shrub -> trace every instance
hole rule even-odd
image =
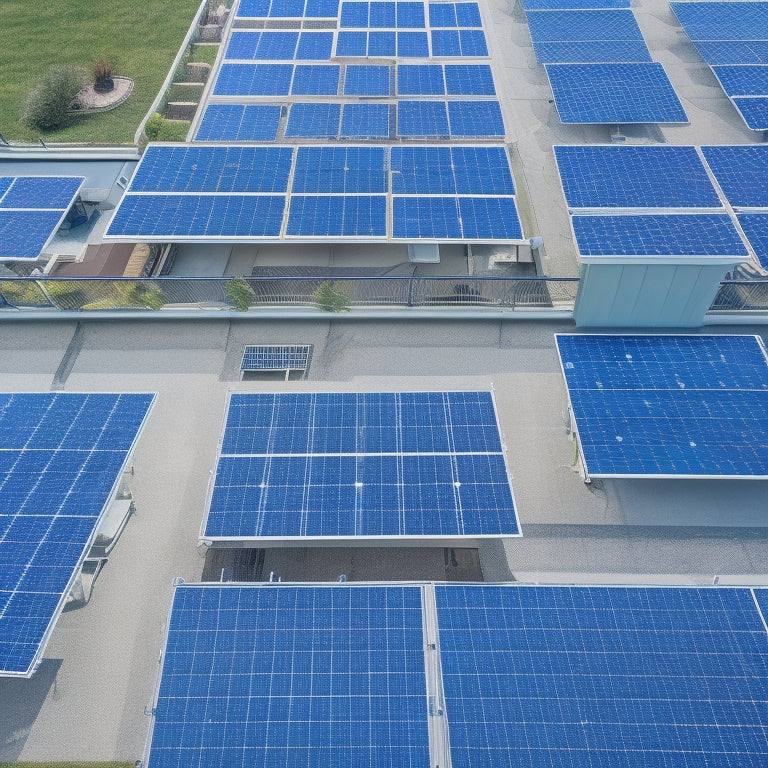
[[[168,120],[158,113],[154,113],[146,122],[144,132],[148,141],[184,141],[190,125],[189,121],[175,120]]]
[[[112,77],[114,73],[114,68],[111,62],[105,58],[100,58],[95,60],[94,60],[91,66],[91,73],[96,84]]]
[[[158,113],[156,112],[148,118],[144,128],[144,132],[148,140],[153,141],[157,140],[158,134],[164,123],[165,119]]]
[[[31,127],[43,131],[51,131],[65,126],[73,119],[68,111],[71,103],[79,91],[88,84],[88,73],[84,68],[70,64],[63,64],[48,70],[37,84],[28,94],[23,113],[22,120]]]
[[[349,300],[347,295],[344,291],[336,289],[332,281],[324,281],[319,287],[315,293],[315,302],[318,307],[328,312],[340,312],[349,310]]]
[[[247,311],[248,309],[255,300],[255,294],[246,280],[242,277],[236,277],[227,282],[225,289],[225,294],[230,304],[238,311]]]

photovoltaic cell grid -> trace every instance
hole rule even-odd
[[[75,200],[84,181],[83,177],[21,176],[17,177],[0,177],[0,260],[33,260],[37,258],[53,236]]]
[[[644,41],[588,41],[566,42],[539,42],[533,41],[533,46],[536,57],[540,64],[561,63],[608,63],[651,62],[652,59]]]
[[[148,761],[149,768],[200,768],[222,762],[230,766],[278,765],[335,768],[342,765],[381,765],[414,768],[430,765],[421,588],[412,586],[327,586],[323,587],[182,585],[176,587],[164,655]]]
[[[631,0],[523,0],[522,4],[524,11],[541,10],[565,10],[624,8],[629,8],[631,4]]]
[[[737,218],[754,251],[763,268],[768,270],[768,212],[761,213],[739,214]]]
[[[768,130],[768,2],[671,2],[670,6],[689,37],[720,82],[724,91],[741,115],[748,127],[753,130]]]
[[[76,572],[95,534],[97,524],[119,478],[154,399],[152,394],[27,393],[23,394],[0,394],[0,676],[30,676],[35,669]]]
[[[710,766],[717,768],[764,765],[768,759],[765,731],[768,724],[768,703],[764,684],[767,644],[765,627],[750,589],[609,587],[546,587],[471,585],[435,585],[441,664],[453,768],[504,765],[532,768],[543,766]],[[761,589],[755,591],[763,607],[768,606]]]
[[[645,42],[631,9],[607,9],[605,10],[558,10],[532,11],[527,13],[527,21],[533,42],[578,42],[601,41],[607,43],[615,41],[626,41]]]
[[[733,146],[702,146],[701,150],[720,187],[731,205],[737,208],[768,208],[768,152],[768,145],[735,145]]]
[[[588,474],[597,477],[695,477],[768,478],[768,369],[764,348],[756,336],[671,336],[556,335],[557,343],[581,449]]]
[[[545,68],[549,79],[559,117],[564,124],[614,124],[657,123],[685,123],[689,121],[661,63],[650,63],[612,64],[546,64]]]
[[[269,371],[292,370],[307,370],[312,350],[312,345],[249,345],[245,347],[241,365],[241,371]]]
[[[195,135],[196,142],[224,141],[242,142],[247,141],[274,141],[277,136],[282,111],[280,105],[209,104],[206,108]]]
[[[334,393],[232,394],[209,506],[201,535],[204,539],[315,538],[517,535],[519,531],[493,403],[490,392],[421,392],[413,393]]]
[[[628,146],[555,146],[554,151],[567,205],[575,209],[606,208],[723,208],[695,146]],[[768,172],[768,153],[766,153],[766,169]]]

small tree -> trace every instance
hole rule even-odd
[[[237,277],[230,280],[226,285],[225,290],[225,294],[229,302],[236,310],[244,312],[255,302],[255,294],[246,280],[242,277]]]
[[[28,94],[22,117],[23,121],[31,127],[44,131],[56,130],[68,124],[73,119],[69,111],[70,105],[77,94],[88,82],[88,73],[84,68],[70,64],[63,64],[48,70],[37,84]]]
[[[332,281],[325,281],[318,287],[314,297],[317,306],[327,312],[341,312],[349,310],[349,300],[347,295],[344,291],[336,289]]]

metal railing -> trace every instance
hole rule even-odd
[[[768,311],[768,279],[758,279],[754,280],[734,280],[722,281],[720,288],[711,306],[709,311],[735,312],[742,311]]]
[[[418,308],[458,308],[573,310],[579,278],[520,278],[459,276],[455,277],[331,277],[162,278],[148,279],[73,278],[66,279],[33,277],[0,279],[0,307],[28,310],[79,311],[93,312],[122,309],[156,311],[166,308],[231,308],[239,305],[236,296],[245,296],[245,305],[257,309],[261,307],[305,307],[347,309],[370,307]]]

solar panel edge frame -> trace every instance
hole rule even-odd
[[[512,501],[512,512],[517,532],[513,534],[504,534],[504,538],[519,538],[523,536],[522,529],[519,517],[517,502],[514,492],[513,476],[509,463],[508,451],[507,446],[501,426],[495,393],[495,388],[492,384],[489,390],[495,421],[500,443],[502,459],[504,464],[506,477],[509,488]],[[498,536],[487,534],[485,538],[498,538]]]
[[[97,536],[99,527],[106,512],[114,499],[124,474],[151,412],[157,399],[157,392],[84,392],[68,391],[56,393],[43,393],[47,394],[73,394],[92,395],[96,394],[121,395],[151,395],[151,399],[144,416],[129,447],[125,453],[125,458],[119,470],[116,474],[114,483],[99,514],[94,523],[92,531],[80,556],[69,580],[53,613],[39,645],[26,671],[22,673],[0,671],[0,678],[20,678],[29,679],[35,674],[41,662],[48,643],[66,604],[67,599],[81,571],[84,562]]]
[[[581,442],[578,424],[572,405],[570,394],[562,358],[557,340],[560,336],[604,336],[627,337],[645,336],[650,337],[666,336],[673,337],[688,337],[693,336],[697,338],[718,337],[738,337],[755,339],[768,368],[768,349],[760,336],[756,334],[701,334],[681,333],[663,334],[650,332],[644,333],[554,333],[560,366],[564,381],[572,425],[576,425],[576,435],[579,451],[579,455],[584,471],[583,479],[585,483],[589,483],[591,478],[602,479],[631,479],[648,480],[657,479],[680,480],[718,480],[763,481],[768,479],[768,475],[718,475],[706,474],[702,475],[692,474],[607,474],[590,472]]]

